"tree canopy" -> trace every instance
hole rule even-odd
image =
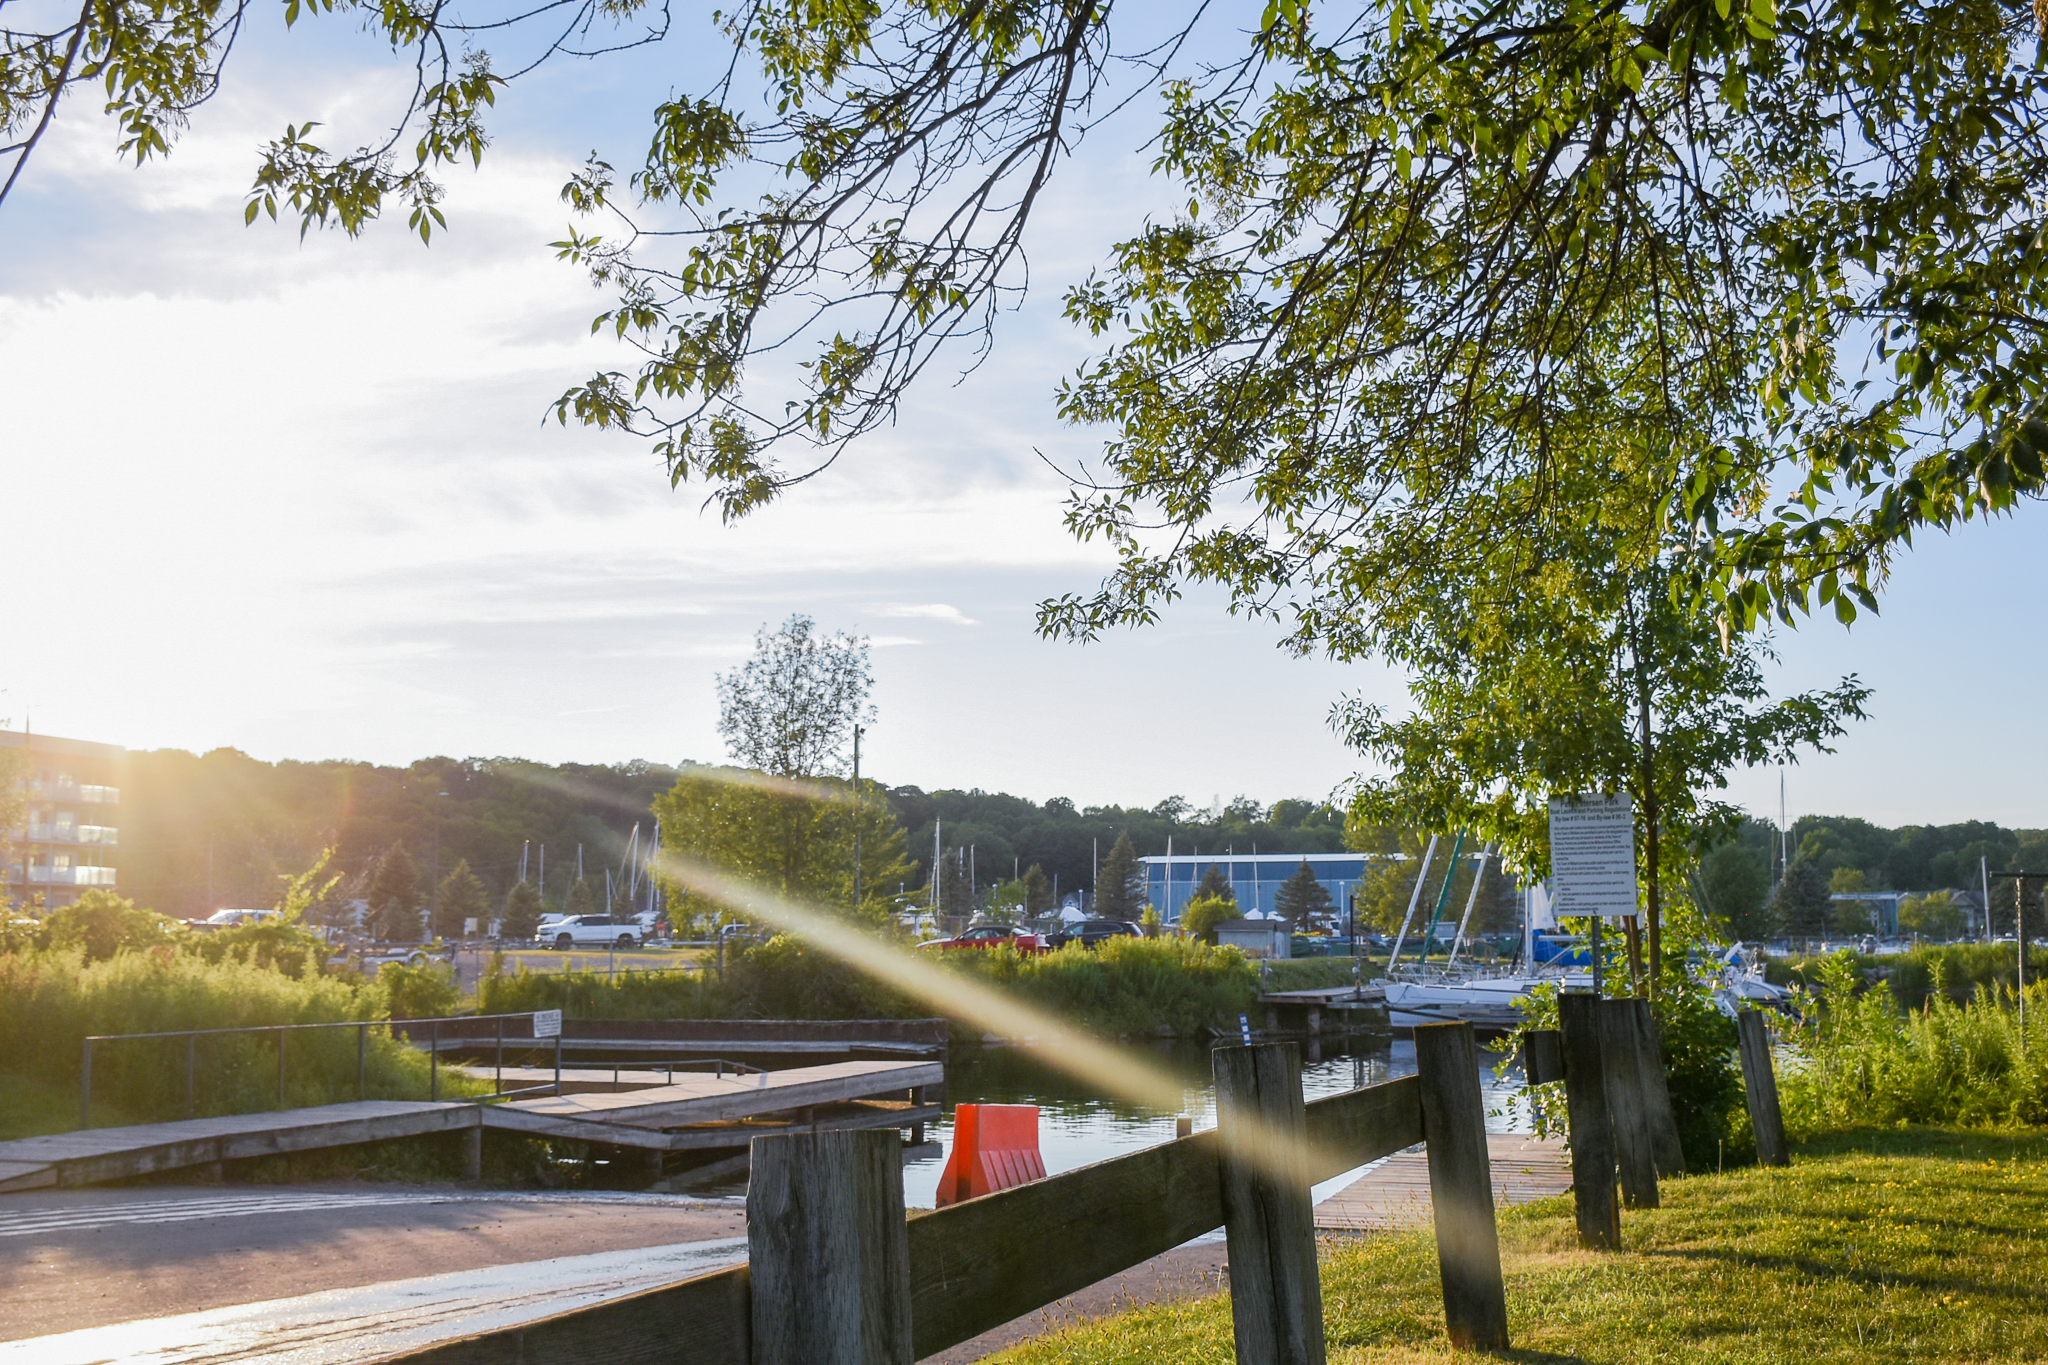
[[[261,153],[244,211],[359,232],[395,203],[423,238],[444,220],[438,168],[484,157],[490,108],[517,76],[548,60],[670,40],[730,47],[719,75],[654,105],[645,151],[626,175],[598,155],[562,191],[593,222],[558,245],[617,295],[598,323],[641,348],[637,370],[606,370],[560,397],[560,416],[649,434],[675,481],[700,481],[729,517],[769,502],[893,414],[904,391],[950,345],[971,364],[1024,282],[1026,228],[1065,155],[1114,107],[1157,98],[1156,172],[1185,208],[1140,222],[1066,304],[1102,349],[1061,392],[1060,411],[1107,434],[1100,467],[1076,491],[1069,524],[1116,547],[1121,565],[1100,590],[1047,604],[1046,629],[1080,635],[1150,617],[1190,579],[1223,584],[1238,610],[1286,615],[1307,648],[1377,614],[1372,574],[1388,547],[1427,546],[1476,489],[1522,488],[1508,532],[1563,512],[1552,472],[1659,466],[1658,516],[1703,550],[1695,578],[1738,624],[1820,603],[1852,617],[1916,531],[2006,509],[2044,486],[2048,273],[2038,241],[2048,79],[2033,50],[2040,20],[2027,0],[1675,0],[1637,9],[1531,0],[1452,8],[1385,0],[1327,13],[1276,0],[1242,33],[1179,28],[1099,0],[936,0],[837,7],[755,0],[681,28],[639,2],[483,12],[292,0],[287,22],[336,10],[361,18],[414,72],[384,135],[348,151],[321,147],[311,125],[289,126]],[[67,90],[102,89],[121,155],[150,158],[216,90],[249,0],[92,5],[46,30],[9,32],[0,53],[0,107],[11,190]],[[1570,437],[1589,419],[1618,437],[1589,450]],[[793,347],[809,353],[798,368],[750,363]]]
[[[1305,927],[1312,916],[1328,912],[1332,905],[1331,897],[1308,862],[1304,860],[1276,891],[1275,908],[1279,916],[1298,928]]]

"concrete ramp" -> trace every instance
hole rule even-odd
[[[0,1143],[0,1193],[39,1188],[78,1186],[224,1161],[474,1128],[480,1123],[475,1102],[371,1101],[121,1127],[95,1128]]]

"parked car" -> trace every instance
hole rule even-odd
[[[207,931],[235,927],[248,923],[255,923],[277,917],[281,912],[275,909],[224,908],[203,919],[186,921],[193,929]]]
[[[602,947],[615,946],[622,949],[638,947],[642,940],[643,927],[637,918],[602,914],[591,914],[560,919],[542,929],[539,936],[543,942],[551,942],[556,950],[567,950],[573,947]]]
[[[1084,947],[1092,949],[1111,938],[1125,936],[1142,936],[1142,932],[1137,925],[1127,921],[1104,919],[1084,920],[1052,937],[1052,946],[1059,947],[1069,942],[1079,941]]]
[[[1007,924],[987,924],[970,927],[957,937],[931,941],[919,946],[929,950],[984,949],[1008,945],[1025,955],[1040,954],[1050,950],[1046,937],[1019,926]]]

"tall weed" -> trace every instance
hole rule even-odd
[[[264,965],[231,959],[211,963],[168,946],[119,953],[106,961],[87,962],[80,953],[52,951],[0,955],[0,1068],[52,1085],[79,1085],[85,1036],[374,1020],[377,1001],[342,981],[324,977],[294,978]],[[137,1122],[184,1116],[188,1057],[193,1079],[193,1111],[201,1116],[277,1108],[277,1034],[206,1036],[189,1045],[182,1039],[138,1039],[94,1045],[93,1100]],[[358,1040],[354,1029],[295,1030],[286,1039],[286,1107],[356,1098]],[[362,1062],[364,1089],[370,1098],[426,1098],[429,1060],[372,1022],[365,1035]],[[462,1089],[460,1080],[444,1076],[444,1092]]]
[[[1820,963],[1817,1008],[1808,1010],[1807,1023],[1788,1029],[1781,1061],[1780,1091],[1788,1135],[1802,1139],[1826,1131],[1851,1127],[1939,1124],[1989,1128],[2048,1125],[2048,989],[2029,986],[2024,1024],[2013,992],[1981,985],[1967,1005],[1956,1002],[1937,977],[1920,1009],[1902,1011],[1887,991],[1858,991],[1858,970],[1846,954]]]

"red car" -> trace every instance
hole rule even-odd
[[[920,947],[930,950],[985,949],[1006,945],[1014,947],[1020,954],[1029,955],[1047,953],[1049,946],[1044,936],[1024,930],[1014,925],[990,924],[971,927],[957,937],[923,943]]]

